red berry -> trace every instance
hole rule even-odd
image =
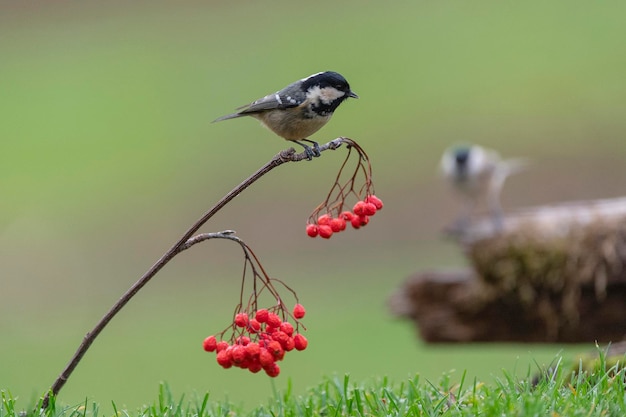
[[[294,349],[295,347],[295,342],[293,337],[288,337],[282,345],[285,351],[290,351]]]
[[[247,336],[240,336],[236,339],[236,343],[239,345],[245,346],[249,344],[251,341],[251,339]]]
[[[364,214],[365,202],[363,201],[359,201],[354,205],[353,210],[353,211],[355,215],[360,216]]]
[[[371,216],[375,214],[377,210],[376,206],[372,203],[365,203],[363,210],[363,214],[367,216]]]
[[[248,367],[248,370],[253,373],[257,373],[263,368],[259,361],[253,361],[253,363],[252,361]]]
[[[238,366],[243,363],[246,358],[246,349],[244,346],[238,345],[234,345],[232,348],[231,353],[232,363],[237,366]]]
[[[258,358],[261,349],[258,343],[254,342],[252,342],[245,346],[247,356],[252,359]]]
[[[345,230],[346,226],[346,221],[342,218],[333,218],[330,223],[330,226],[333,232],[339,232]]]
[[[271,312],[268,314],[267,325],[271,327],[278,328],[282,324],[282,320],[281,319],[277,314]]]
[[[251,319],[249,322],[248,326],[250,330],[254,332],[258,332],[260,329],[261,325],[258,320],[254,319]]]
[[[359,216],[354,216],[351,220],[350,222],[352,226],[354,229],[358,229],[361,227],[361,223],[359,219]]]
[[[306,349],[308,345],[308,341],[304,335],[300,334],[296,334],[293,338],[296,350],[301,351]]]
[[[313,224],[308,224],[306,227],[306,232],[308,236],[313,238],[318,236],[318,226]]]
[[[292,324],[288,322],[283,322],[280,326],[280,330],[289,336],[291,336],[293,333],[294,329]]]
[[[293,309],[293,315],[296,319],[300,319],[304,317],[306,312],[305,308],[300,304],[296,304]]]
[[[275,360],[282,360],[284,356],[285,352],[283,348],[279,342],[274,340],[270,342],[269,342],[267,346],[267,350],[274,356]]]
[[[217,348],[217,341],[215,337],[216,336],[209,336],[204,340],[203,345],[204,350],[208,352],[212,352],[216,350]]]
[[[280,368],[278,364],[274,363],[269,366],[264,368],[265,371],[268,376],[272,377],[276,377],[278,376],[280,372]]]
[[[319,233],[319,235],[323,238],[328,239],[332,236],[333,232],[331,226],[327,225],[321,225],[318,227]]]
[[[216,359],[219,365],[226,369],[230,368],[232,365],[231,357],[230,352],[229,350],[224,350],[219,352],[218,352],[216,356]]]
[[[369,203],[373,203],[376,207],[377,210],[379,210],[383,208],[383,202],[379,198],[374,195],[369,195],[371,196],[366,197],[365,201]]]
[[[325,214],[320,216],[319,216],[317,220],[318,225],[329,225],[332,218],[330,214]]]
[[[245,313],[239,313],[237,314],[236,314],[234,322],[236,326],[241,327],[246,327],[248,323],[248,315]]]
[[[354,213],[353,213],[349,211],[343,211],[339,216],[339,217],[345,219],[343,220],[349,221],[354,217]]]
[[[272,339],[279,342],[281,346],[284,350],[287,350],[286,346],[287,347],[289,343],[288,341],[292,338],[285,333],[281,331],[277,331],[272,335]]]
[[[217,343],[216,347],[216,351],[219,352],[220,352],[227,349],[230,346],[228,342],[225,341],[221,341]]]
[[[268,310],[264,309],[261,309],[257,311],[255,316],[256,320],[260,323],[264,323],[267,322],[267,321],[269,314]]]
[[[366,225],[369,221],[369,216],[355,216],[351,221],[353,228],[357,229],[361,227]]]
[[[270,364],[275,362],[275,359],[272,353],[265,348],[261,348],[259,355],[259,363],[264,367],[269,366]]]

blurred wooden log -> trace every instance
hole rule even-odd
[[[562,298],[557,294],[543,294],[530,303],[509,294],[504,296],[483,283],[469,269],[456,271],[434,271],[419,273],[411,277],[389,299],[390,308],[396,316],[413,320],[422,339],[430,343],[453,342],[525,342],[532,343],[555,342],[571,343],[594,342],[609,342],[623,339],[626,334],[626,321],[624,315],[626,308],[626,283],[608,284],[607,296],[600,300],[592,286],[583,286],[576,300],[576,310],[580,319],[573,321],[562,313]]]
[[[575,203],[524,210],[507,216],[499,229],[488,219],[477,222],[455,235],[472,268],[466,270],[425,272],[414,275],[389,299],[393,314],[414,320],[423,339],[429,342],[484,342],[488,341],[521,342],[605,342],[622,340],[626,334],[626,230],[626,198]]]

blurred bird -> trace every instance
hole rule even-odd
[[[502,188],[507,177],[524,169],[528,162],[521,158],[502,160],[498,152],[476,145],[465,145],[448,148],[444,153],[440,163],[440,169],[446,180],[450,182],[454,190],[464,200],[462,213],[453,228],[456,232],[465,230],[471,221],[471,217],[478,203],[484,201],[487,205],[492,220],[497,230],[501,230],[503,226],[503,218],[500,197]]]
[[[281,90],[259,99],[248,105],[239,108],[236,113],[223,116],[213,121],[214,122],[245,116],[251,116],[259,120],[267,127],[275,133],[285,139],[297,143],[303,147],[309,159],[320,154],[318,143],[308,139],[309,136],[316,132],[327,123],[338,106],[347,98],[358,98],[357,94],[353,92],[345,78],[337,72],[328,71],[317,73],[288,85]],[[313,149],[307,145],[303,141],[313,144]]]

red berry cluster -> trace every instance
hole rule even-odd
[[[283,321],[280,316],[266,309],[259,309],[252,318],[245,312],[236,314],[234,322],[235,326],[242,329],[242,334],[231,343],[222,340],[218,342],[216,336],[210,336],[205,339],[203,345],[204,350],[208,352],[216,352],[216,360],[225,370],[233,366],[248,370],[254,374],[262,370],[270,377],[279,376],[280,368],[277,362],[283,359],[286,353],[294,349],[300,351],[306,349],[309,341],[301,334],[296,332],[292,324],[287,321]],[[300,304],[296,304],[293,310],[293,316],[297,321],[305,316],[305,308]]]
[[[337,217],[333,217],[329,214],[325,214],[318,217],[316,224],[310,223],[306,225],[306,232],[308,236],[313,237],[319,236],[326,239],[330,238],[333,234],[345,230],[349,221],[354,229],[358,229],[363,226],[367,225],[370,217],[374,215],[377,211],[383,208],[383,201],[374,195],[369,195],[363,200],[356,203],[351,211],[343,211]]]

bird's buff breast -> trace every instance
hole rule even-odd
[[[307,118],[303,116],[301,108],[296,108],[285,110],[274,110],[253,115],[254,117],[258,119],[268,128],[278,135],[287,140],[298,140],[305,139],[319,130],[329,121],[330,116],[319,116],[312,118]]]

